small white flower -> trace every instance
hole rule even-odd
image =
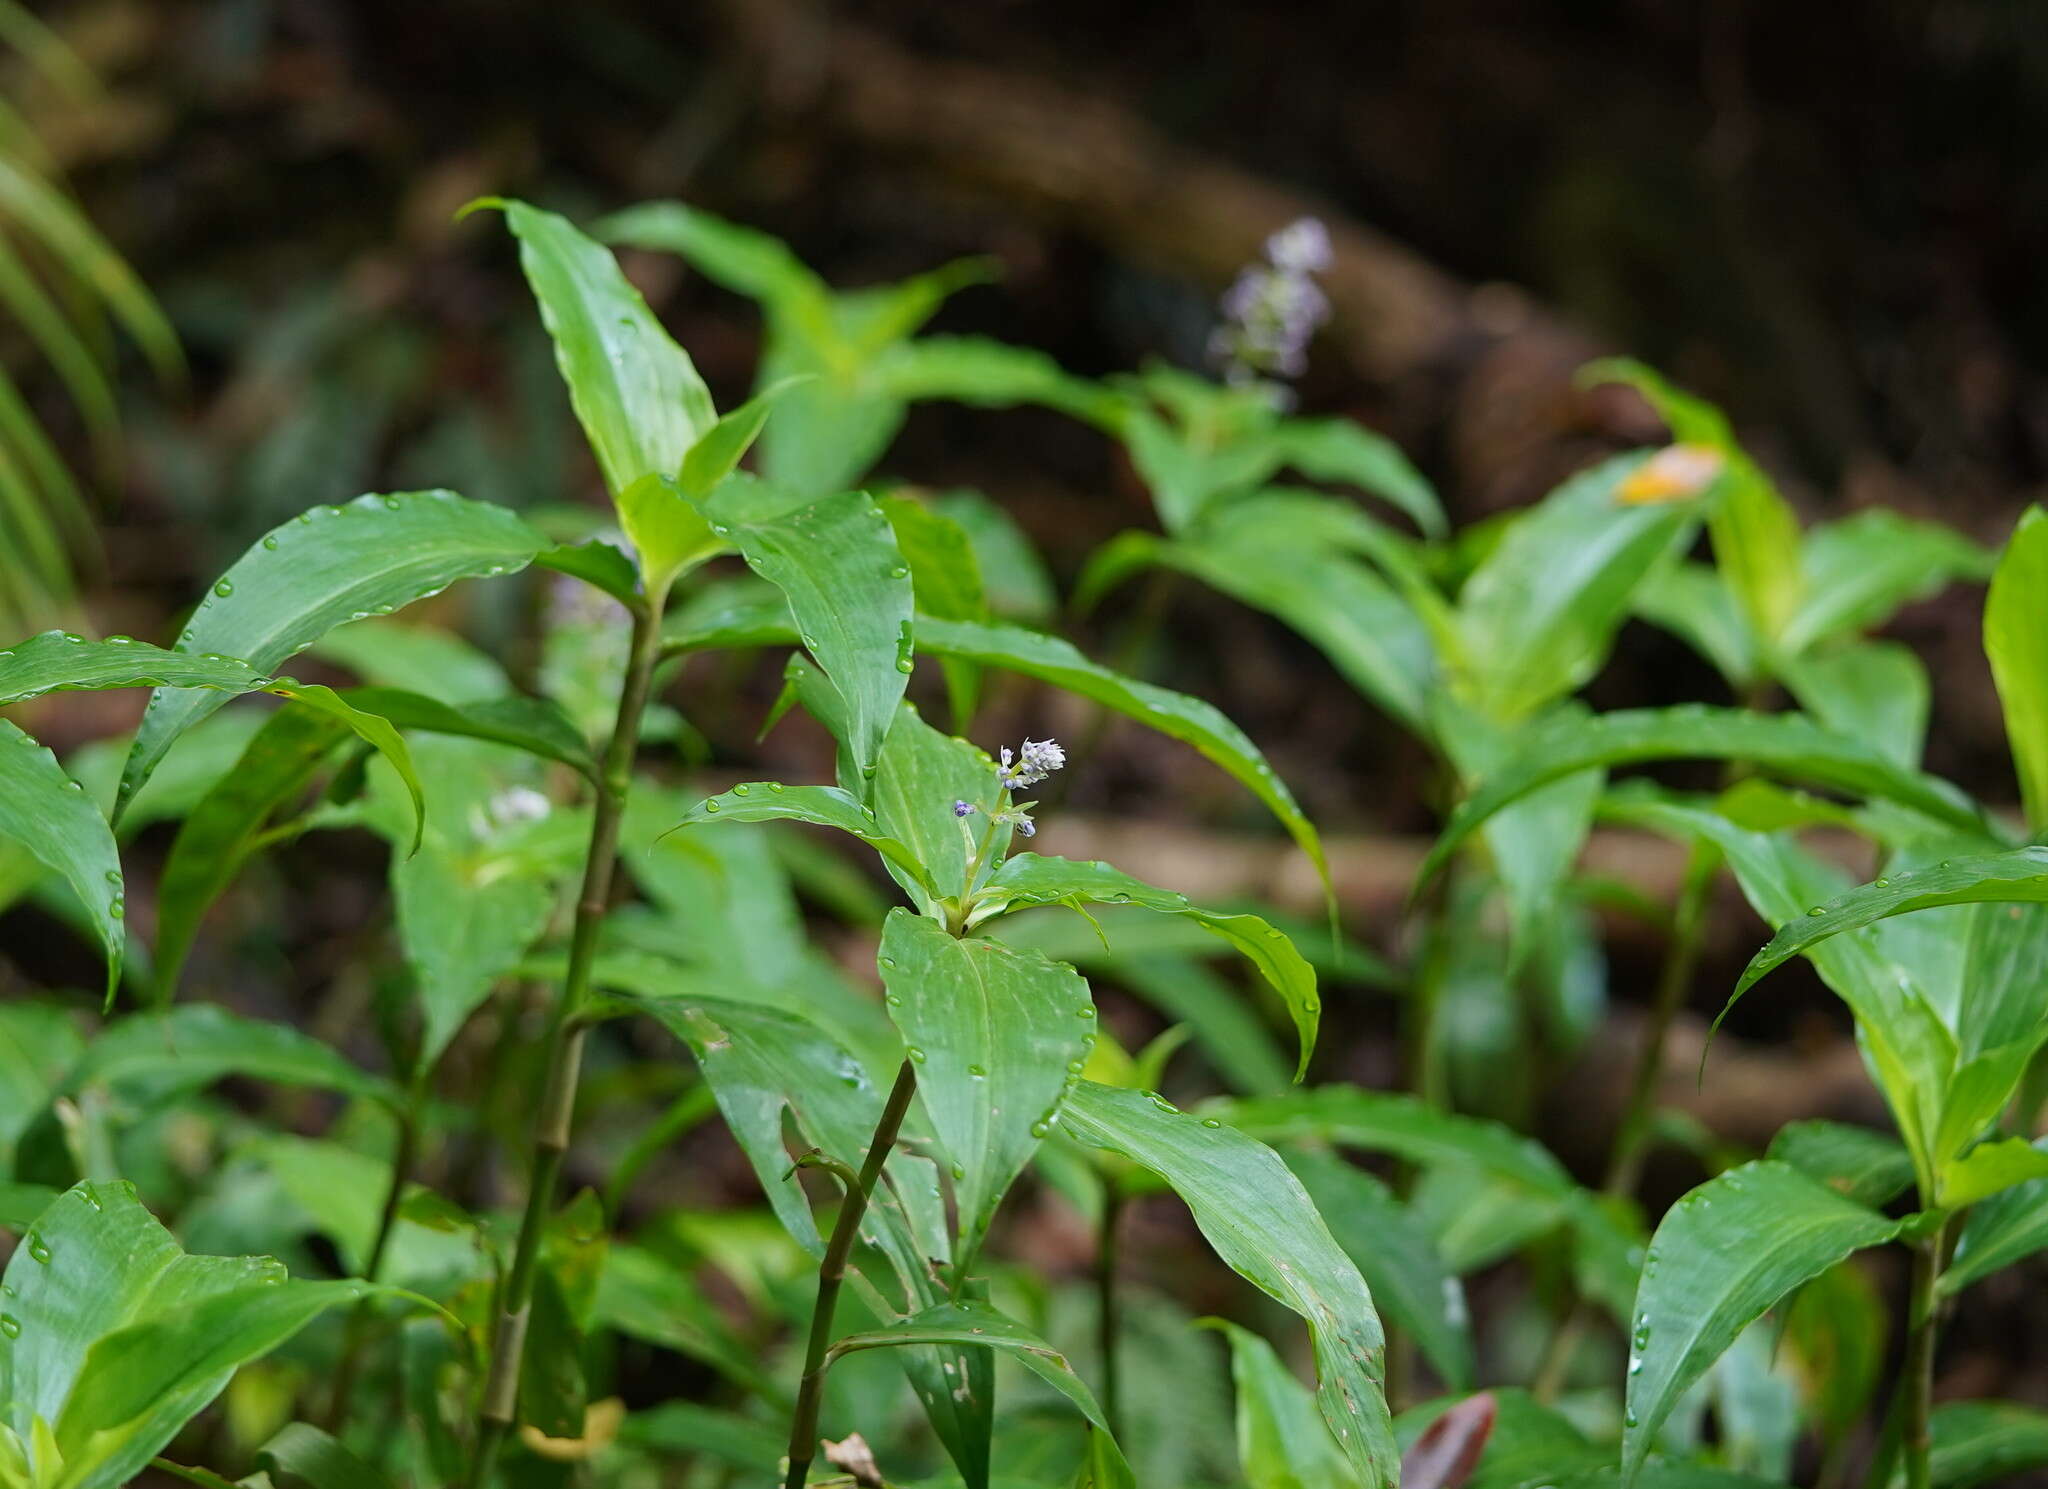
[[[1026,739],[1018,753],[1005,746],[1000,752],[1000,762],[997,773],[1000,786],[1012,790],[1031,787],[1064,766],[1066,758],[1063,748],[1055,741],[1049,738],[1041,741]]]
[[[1265,252],[1270,262],[1279,269],[1299,274],[1318,273],[1327,270],[1333,261],[1332,245],[1327,230],[1321,220],[1303,216],[1266,239]]]

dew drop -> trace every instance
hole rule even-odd
[[[1201,1125],[1206,1128],[1213,1129],[1219,1129],[1224,1125],[1219,1118],[1201,1118]]]
[[[908,1057],[913,1063],[921,1065],[927,1061],[927,1053],[919,1047],[909,1047],[906,1052]]]
[[[30,1233],[25,1242],[26,1249],[32,1260],[40,1264],[48,1264],[51,1259],[51,1251],[47,1244],[36,1233]]]
[[[780,783],[770,783],[767,789],[772,793],[778,794],[784,791],[784,786]]]
[[[909,577],[910,572],[907,566],[899,564],[891,567],[889,574],[890,578],[899,580]]]
[[[265,537],[262,541],[262,546],[267,550],[275,551],[279,546],[279,541],[276,536],[271,535]]]
[[[216,583],[212,590],[215,596],[223,598],[231,596],[235,590],[231,581],[224,578]]]
[[[1083,1020],[1093,1020],[1096,1016],[1096,1011],[1092,1004],[1080,1006],[1076,1015]]]
[[[1042,1139],[1048,1135],[1051,1129],[1048,1122],[1041,1120],[1032,1124],[1030,1131],[1032,1137]]]
[[[1809,909],[1807,913],[1810,917],[1818,917],[1826,915],[1825,907],[1820,906],[1816,906]]]
[[[715,800],[707,800],[703,805],[703,810],[707,813],[717,813],[720,809],[719,803]]]
[[[901,997],[894,994],[886,995],[885,1001],[886,1005],[892,1007],[900,1007],[903,1001]]]
[[[952,1177],[956,1182],[964,1180],[966,1171],[963,1165],[956,1163],[951,1166],[950,1172]]]
[[[0,1334],[11,1340],[19,1338],[22,1330],[19,1320],[11,1315],[0,1314]]]
[[[896,963],[894,959],[886,956],[879,956],[877,959],[878,966],[887,969],[891,969],[895,967]]]
[[[402,504],[399,498],[395,496],[388,495],[383,498],[383,504],[386,509],[395,511],[400,509]]]
[[[751,786],[744,784],[740,784],[732,788],[732,794],[736,796],[745,796],[750,794]]]
[[[896,668],[900,673],[909,674],[914,671],[914,661],[908,657],[899,657],[896,662]]]
[[[970,1064],[966,1069],[971,1078],[979,1080],[987,1078],[987,1070],[979,1064]]]

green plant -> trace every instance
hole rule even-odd
[[[0,722],[0,896],[32,899],[103,953],[109,977],[98,1021],[54,995],[0,1004],[0,1226],[21,1233],[0,1303],[0,1484],[85,1489],[156,1469],[193,1483],[279,1485],[768,1483],[1565,1485],[1740,1486],[1791,1482],[1806,1437],[1820,1483],[1843,1483],[1885,1370],[1886,1308],[1853,1253],[1900,1241],[1915,1259],[1896,1393],[1869,1482],[1960,1485],[2048,1460],[2048,1417],[2007,1402],[1930,1403],[1938,1317],[1972,1283],[2048,1245],[2048,1160],[2039,1147],[2043,852],[1919,763],[1926,679],[1903,648],[1866,638],[1900,603],[1991,565],[1958,535],[1868,516],[1805,532],[1717,413],[1629,363],[1594,368],[1651,398],[1675,442],[1598,464],[1526,511],[1453,533],[1426,481],[1388,443],[1346,422],[1298,417],[1251,371],[1294,366],[1313,242],[1289,238],[1256,283],[1272,321],[1231,339],[1232,381],[1160,369],[1095,386],[1022,349],[914,333],[978,263],[875,290],[830,290],[771,238],[665,203],[605,223],[613,240],[674,251],[765,307],[768,343],[752,398],[725,412],[601,243],[525,202],[488,200],[511,232],[615,524],[566,544],[529,518],[441,490],[375,495],[287,520],[225,571],[171,648],[47,632],[0,652],[0,705],[86,687],[153,690],[132,745],[54,756]],[[1245,789],[1328,881],[1322,839],[1257,746],[1214,706],[1104,665],[1047,630],[1049,585],[1021,535],[984,501],[891,488],[872,474],[910,401],[1049,404],[1124,442],[1165,530],[1115,539],[1081,578],[1088,604],[1144,566],[1190,574],[1290,624],[1433,755],[1444,814],[1399,965],[1266,907],[1202,904],[1101,862],[1035,853],[1037,786],[1096,757],[1036,735],[989,756],[983,717],[1113,716],[1190,747]],[[1684,1131],[1654,1109],[1665,1031],[1695,983],[1711,888],[1724,868],[1777,933],[1742,984],[1803,953],[1845,1002],[1899,1133],[1795,1122],[1760,1156],[1694,1137],[1709,1179],[1653,1223],[1636,1197],[1644,1155]],[[1601,1013],[1601,900],[1627,899],[1670,933],[1645,1045],[1603,1173],[1587,1185],[1517,1126]],[[380,845],[389,913],[346,911],[324,1005],[285,1019],[232,1011],[209,934],[237,904],[304,898],[309,841]],[[2032,832],[2048,798],[2048,675],[2038,638],[2048,523],[2030,513],[1992,575],[1986,637]],[[1745,706],[1593,711],[1578,699],[1633,614],[1693,640]],[[1327,1007],[1362,985],[1405,995],[1412,1093],[1310,1079]],[[530,655],[501,658],[394,612],[471,578],[524,584]],[[1594,824],[1677,839],[1690,863],[1670,911],[1578,874]],[[1170,1192],[1221,1263],[1202,1318],[1144,1281],[1147,1239]],[[762,715],[815,779],[742,779],[707,744]],[[1883,876],[1860,889],[1802,833],[1848,828],[1884,853]],[[1694,794],[1609,772],[1682,757],[1723,761],[1722,789]],[[1097,1008],[1108,984],[1153,1007],[1165,1027],[1127,1049]],[[126,852],[164,826],[152,917],[129,917]],[[1508,1327],[1476,1327],[1463,1280],[1485,1269],[1512,1280]],[[256,914],[226,964],[279,969],[296,953]],[[1054,1265],[1016,1243],[1037,1206],[1076,1256]],[[1332,491],[1273,485],[1283,471],[1390,503],[1413,536]],[[278,673],[299,654],[356,681],[328,687]]]

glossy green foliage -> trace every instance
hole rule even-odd
[[[82,1489],[107,1489],[130,1481],[183,1425],[219,1393],[236,1367],[273,1349],[330,1306],[362,1296],[362,1284],[294,1282],[269,1258],[188,1256],[135,1198],[133,1186],[80,1184],[58,1199],[26,1234],[7,1270],[5,1339],[0,1341],[0,1399],[9,1405],[5,1424],[17,1446],[26,1444],[34,1473],[52,1475],[61,1462],[64,1483]]]
[[[212,588],[182,632],[174,649],[182,653],[227,655],[258,669],[274,669],[342,623],[392,611],[466,578],[505,574],[524,567],[547,542],[515,515],[441,490],[360,498],[346,506],[315,508],[274,530],[249,550]],[[120,805],[132,798],[177,736],[220,706],[224,696],[172,686],[154,691],[121,778]]]
[[[1630,1333],[1631,1348],[1623,1442],[1623,1470],[1629,1478],[1640,1472],[1657,1430],[1689,1386],[1767,1309],[1853,1252],[1891,1240],[1900,1224],[1852,1202],[1786,1164],[1766,1161],[1733,1169],[1689,1193],[1659,1226],[1646,1255]],[[1757,1246],[1751,1238],[1768,1233],[1769,1245]]]
[[[1992,580],[1985,607],[1984,644],[2004,710],[2007,730],[2028,824],[2037,827],[2048,825],[2048,626],[2043,625],[2043,606],[2048,603],[2048,515],[2031,506],[2021,519]]]
[[[1068,1096],[1064,1120],[1072,1136],[1153,1171],[1187,1203],[1205,1237],[1226,1265],[1308,1321],[1317,1365],[1317,1400],[1325,1420],[1356,1473],[1371,1486],[1393,1485],[1398,1468],[1384,1391],[1384,1336],[1367,1287],[1349,1258],[1338,1248],[1305,1191],[1273,1151],[1215,1118],[1181,1114],[1160,1098],[1081,1081]]]

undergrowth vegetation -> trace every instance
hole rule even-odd
[[[2048,1005],[2048,521],[2029,511],[2003,552],[1881,509],[1806,530],[1718,411],[1629,361],[1584,369],[1649,401],[1671,442],[1596,463],[1532,506],[1457,530],[1402,452],[1353,422],[1296,414],[1284,389],[1321,314],[1319,229],[1287,228],[1226,299],[1218,380],[1163,366],[1091,382],[1022,347],[919,333],[949,294],[990,276],[978,260],[853,292],[826,285],[776,240],[673,203],[639,206],[584,231],[533,205],[477,203],[510,232],[610,504],[507,510],[440,489],[371,495],[286,520],[218,577],[171,645],[49,631],[0,649],[0,705],[70,689],[151,689],[133,742],[54,754],[0,722],[0,893],[64,924],[105,959],[105,989],[50,989],[0,1004],[0,1226],[16,1238],[0,1292],[0,1486],[101,1489],[151,1474],[218,1486],[934,1484],[1091,1486],[1966,1485],[2048,1461],[2048,1413],[1930,1396],[1944,1319],[1977,1284],[2048,1246],[2048,1152],[2036,1145]],[[1253,739],[1210,704],[1099,661],[1059,636],[1059,619],[1171,570],[1280,621],[1434,761],[1442,822],[1401,930],[1190,897],[1101,861],[1031,851],[1110,726],[1159,733],[1230,780],[1330,885],[1319,833]],[[1716,888],[1731,882],[1771,932],[1729,1001],[1798,956],[1842,999],[1893,1131],[1803,1120],[1745,1153],[1657,1109],[1667,1031],[1695,983]],[[875,473],[913,402],[1050,407],[1121,443],[1158,516],[1097,552],[1063,608],[1019,527],[985,498],[894,487]],[[1921,768],[1930,692],[1922,661],[1877,631],[1908,601],[1988,579],[1984,633],[2024,804],[2012,820]],[[1605,1015],[1603,907],[1649,920],[1665,944],[1623,1121],[1590,1183],[1526,1135],[1537,1107]],[[369,844],[388,862],[388,899],[351,908],[350,956],[314,975],[217,913],[243,880]],[[765,345],[753,397],[723,411],[605,245],[670,254],[761,307]],[[1580,697],[1632,617],[1675,633],[1726,680],[1723,701],[1597,713]],[[831,777],[777,780],[704,744],[710,714],[756,707],[732,679],[767,657],[781,693],[749,726],[828,733]],[[1324,1010],[1371,993],[1403,999],[1405,1089],[1317,1078]],[[1597,824],[1674,840],[1687,864],[1671,904],[1579,870]],[[396,613],[455,585],[498,589],[518,642],[496,651]],[[1134,1210],[1172,1194],[1214,1257],[1164,1268],[1128,1244]],[[1686,1144],[1711,1177],[1660,1214],[1640,1196],[1647,1157]],[[1098,984],[1156,1008],[1166,1032],[1127,1049],[1097,1015]],[[1716,761],[1719,786],[1685,792],[1626,767]],[[234,1008],[208,980],[228,960],[276,995]],[[708,1169],[736,1150],[746,1166],[676,1196],[674,1154]],[[145,834],[161,871],[132,892],[125,868]],[[1906,1255],[1902,1301],[1861,1253]],[[1025,738],[982,723],[999,692]],[[304,653],[336,686],[284,671]]]

